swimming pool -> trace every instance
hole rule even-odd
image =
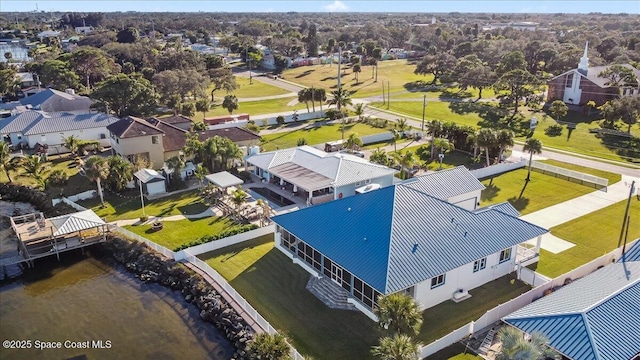
[[[258,199],[262,199],[268,201],[271,207],[275,209],[295,204],[296,203],[267,188],[263,187],[254,187],[250,189],[247,189],[252,197],[257,200]]]

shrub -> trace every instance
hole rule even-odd
[[[248,130],[257,133],[260,131],[260,127],[255,123],[255,121],[250,120],[245,127]]]
[[[549,126],[546,130],[545,128],[545,134],[548,136],[559,136],[562,134],[563,130],[563,126],[558,124],[554,124],[556,125]]]
[[[67,173],[62,170],[58,169],[59,170],[54,170],[47,179],[47,184],[51,186],[61,186],[65,185],[68,181],[69,177]]]
[[[285,120],[284,116],[280,115],[276,118],[276,120],[277,124],[281,126],[284,125],[285,121]]]
[[[306,138],[299,138],[297,141],[297,146],[300,146],[307,145],[307,141]]]
[[[337,110],[335,109],[328,109],[325,113],[325,115],[328,119],[333,120],[337,119],[339,114]]]
[[[255,224],[247,224],[249,225],[244,225],[212,235],[202,237],[198,239],[185,244],[183,244],[173,249],[173,251],[178,251],[194,246],[198,245],[203,244],[217,240],[242,233],[252,230],[257,229],[259,226]]]
[[[251,180],[251,175],[249,172],[245,171],[241,171],[236,174],[237,177],[241,179],[245,182],[247,182]]]

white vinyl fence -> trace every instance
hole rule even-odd
[[[579,180],[584,183],[585,182],[593,184],[597,186],[606,187],[608,186],[608,179],[599,177],[592,175],[570,170],[540,162],[536,161],[532,161],[532,168],[542,171],[543,173],[547,173],[547,172]]]
[[[109,229],[122,235],[130,239],[145,243],[146,245],[170,259],[175,259],[175,255],[176,253],[171,250],[156,243],[134,233],[125,229],[115,225],[109,224]]]
[[[495,175],[503,173],[524,167],[526,164],[526,160],[522,160],[515,163],[502,163],[489,166],[469,171],[478,179],[483,179]]]
[[[236,244],[269,234],[273,234],[275,229],[274,224],[256,229],[206,243],[194,246],[187,249],[189,254],[194,255],[198,255]],[[186,250],[176,252],[176,261],[182,260],[186,258]]]
[[[61,202],[66,204],[70,206],[79,211],[83,211],[87,210],[87,209],[76,203],[68,199],[69,198],[61,197],[63,198],[56,199],[52,199],[52,203],[54,206]]]

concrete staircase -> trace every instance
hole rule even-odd
[[[358,310],[355,306],[347,302],[349,294],[347,291],[332,281],[327,277],[316,278],[315,276],[311,276],[305,288],[309,291],[325,304],[331,308],[345,310]]]

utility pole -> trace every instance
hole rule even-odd
[[[425,117],[426,101],[426,95],[424,95],[423,98],[423,104],[422,119],[422,123],[421,130],[423,134],[422,136],[424,136]]]
[[[338,47],[339,53],[338,72],[337,83],[339,89],[341,86],[341,64],[342,50],[340,46]]]
[[[628,219],[628,214],[630,206],[631,199],[634,193],[635,189],[635,181],[636,180],[632,181],[630,190],[627,203],[624,217],[620,235],[618,244],[618,248],[621,245],[625,231],[626,226],[629,226],[627,225]]]
[[[388,81],[387,84],[387,109],[391,108],[390,107],[390,81]]]
[[[248,45],[245,45],[245,57],[247,62],[249,73],[250,85],[252,85],[252,80],[251,67],[251,63],[249,54],[248,49]]]

